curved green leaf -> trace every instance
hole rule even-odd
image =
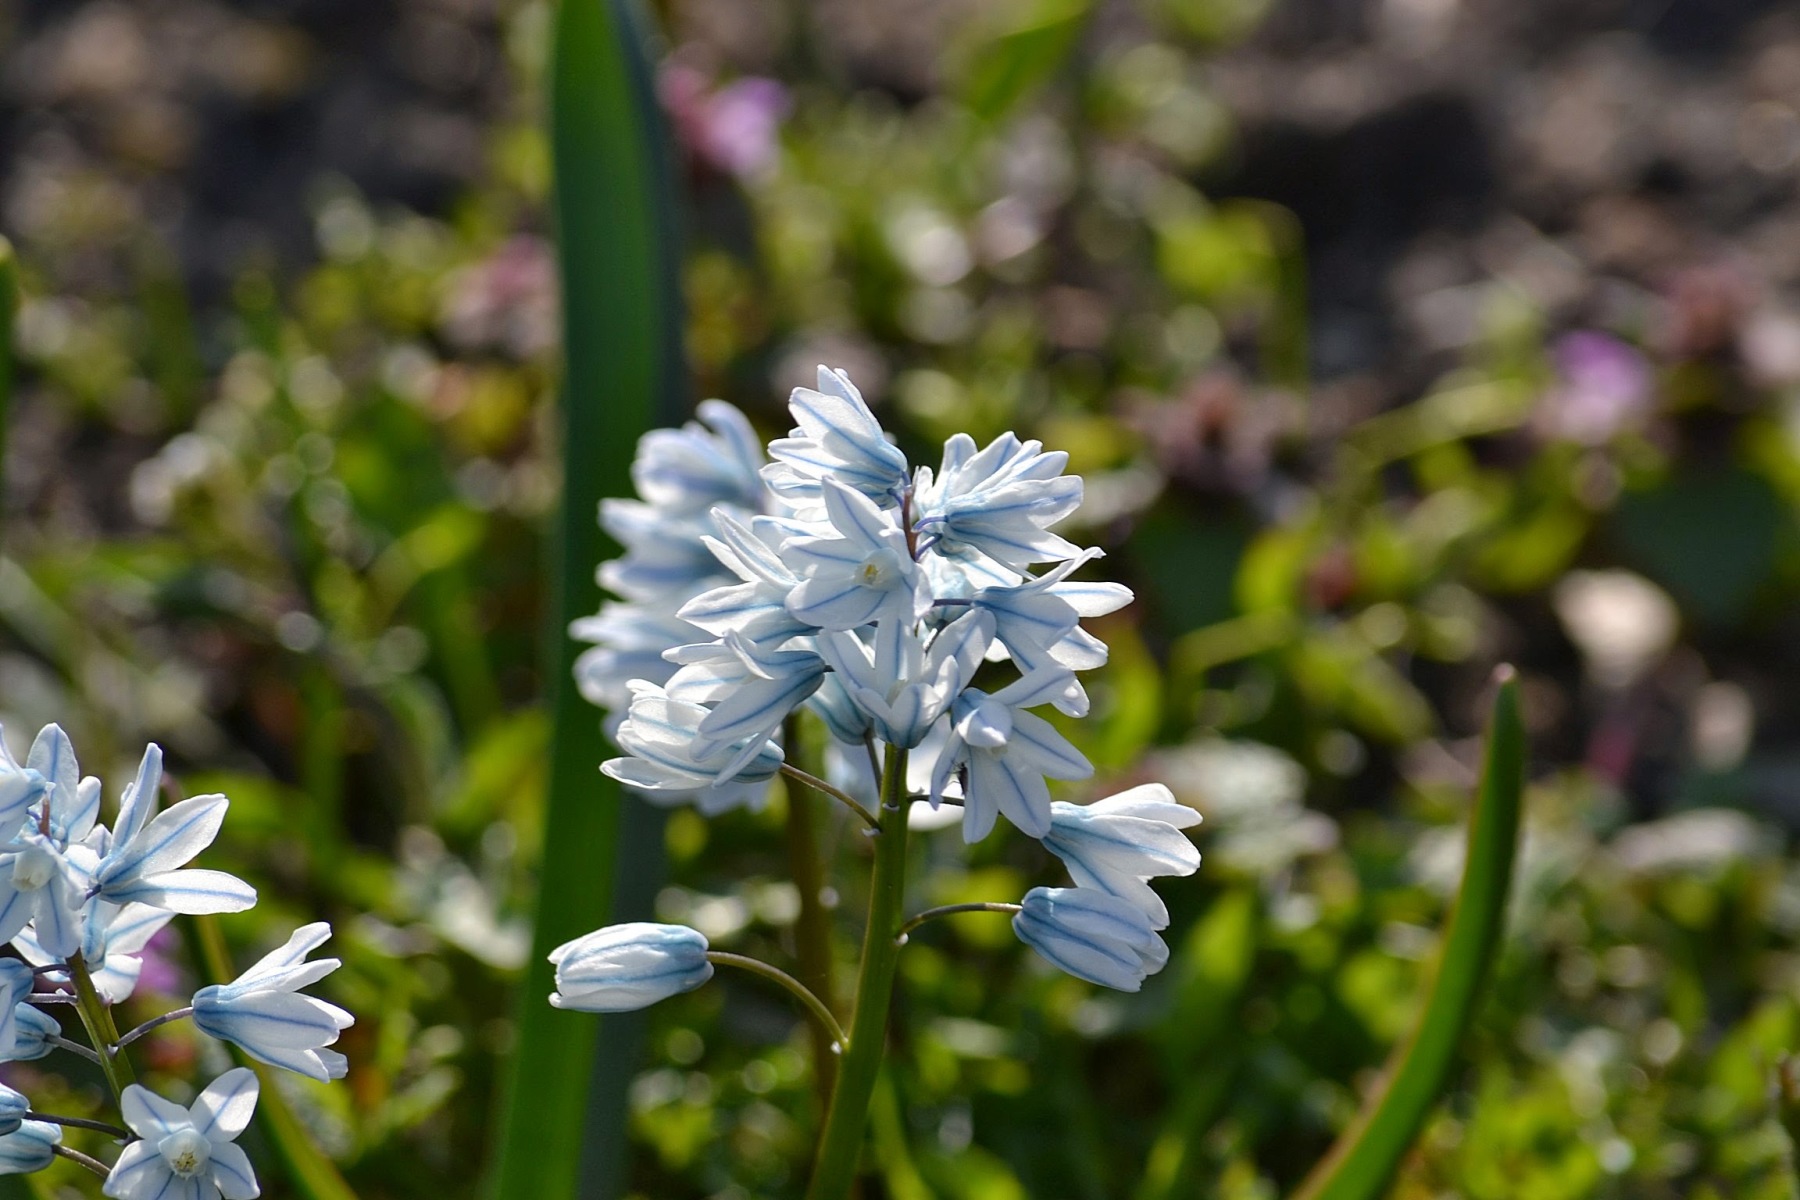
[[[601,497],[630,494],[629,466],[640,434],[677,416],[683,397],[678,290],[675,285],[674,216],[648,59],[634,6],[627,0],[562,0],[552,30],[550,120],[555,174],[554,197],[564,302],[563,493],[552,541],[549,647],[545,665],[553,722],[534,942],[517,1006],[517,1042],[506,1087],[491,1191],[505,1200],[604,1194],[618,1172],[624,1143],[619,1132],[634,1026],[630,1020],[596,1017],[550,1008],[554,977],[546,956],[553,947],[606,923],[614,907],[650,890],[661,847],[660,826],[597,770],[609,753],[597,713],[577,692],[571,672],[578,648],[566,634],[570,620],[597,610],[600,599],[593,569],[609,552],[595,518]]]
[[[1462,886],[1446,930],[1435,978],[1413,1037],[1396,1048],[1383,1080],[1361,1113],[1297,1192],[1294,1200],[1374,1200],[1382,1196],[1447,1081],[1460,1040],[1482,996],[1484,982],[1502,937],[1522,807],[1525,749],[1516,684],[1511,668],[1503,668],[1489,728],[1486,759],[1470,827]]]

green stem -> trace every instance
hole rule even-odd
[[[122,1099],[123,1090],[136,1081],[128,1059],[119,1048],[119,1035],[109,1008],[102,1002],[82,956],[78,953],[69,957],[68,964],[70,976],[75,988],[79,1015],[100,1061],[100,1066],[116,1099]]]
[[[836,1010],[835,986],[830,939],[830,916],[823,899],[824,879],[814,823],[815,803],[804,787],[787,788],[786,834],[789,870],[800,899],[795,924],[797,977],[828,1012]],[[813,1036],[814,1082],[821,1114],[827,1109],[834,1086],[839,1051],[817,1026]],[[785,742],[790,757],[798,756],[812,766],[803,725],[796,714],[788,719]]]
[[[888,747],[884,761],[880,823],[871,832],[875,853],[868,915],[848,1049],[840,1065],[838,1081],[827,1116],[808,1200],[841,1200],[849,1195],[857,1174],[872,1096],[885,1050],[887,1022],[900,943],[898,939],[904,897],[907,821],[905,786],[906,750]]]
[[[111,1176],[111,1169],[104,1163],[86,1154],[59,1144],[51,1147],[52,1153],[77,1163],[105,1180]]]
[[[931,920],[951,915],[980,912],[987,913],[1017,914],[1022,911],[1022,906],[1016,903],[994,902],[970,902],[940,906],[925,910],[915,915],[902,924],[897,935],[897,940],[903,945],[913,930]]]
[[[796,979],[772,965],[751,957],[722,951],[708,951],[705,956],[709,962],[719,965],[728,965],[756,974],[777,983],[800,1001],[826,1035],[827,1054],[832,1053],[832,1046],[841,1047],[846,1044],[847,1038],[835,1017],[814,994]]]
[[[856,813],[871,830],[879,828],[879,820],[861,804],[846,793],[822,779],[785,761],[780,768],[783,775],[843,804]]]

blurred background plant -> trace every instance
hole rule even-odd
[[[1095,718],[1068,729],[1110,786],[1158,777],[1206,815],[1200,883],[1171,891],[1173,963],[1139,996],[1117,998],[1039,971],[1000,924],[969,917],[916,939],[897,1009],[898,1062],[875,1122],[888,1195],[980,1199],[1281,1195],[1326,1146],[1407,1022],[1458,869],[1484,685],[1500,658],[1519,664],[1535,769],[1512,935],[1456,1085],[1404,1167],[1398,1197],[1777,1197],[1792,1187],[1769,1071],[1800,1039],[1800,699],[1800,20],[1772,3],[1498,5],[1469,0],[929,0],[664,0],[660,86],[687,191],[687,346],[696,386],[779,430],[785,393],[822,361],[844,366],[908,440],[1013,429],[1070,451],[1090,498],[1075,520],[1140,602],[1104,623],[1113,659],[1092,683]],[[0,6],[0,216],[21,260],[20,362],[0,495],[0,712],[10,740],[60,719],[102,775],[124,776],[145,739],[162,742],[183,788],[233,796],[216,860],[263,890],[257,913],[221,922],[239,959],[315,915],[334,921],[345,966],[321,991],[357,1013],[349,1087],[290,1097],[362,1197],[471,1195],[483,1169],[532,906],[544,787],[545,522],[560,488],[552,411],[558,320],[542,98],[549,6],[541,0],[14,2]],[[782,999],[731,980],[657,1008],[630,1096],[633,1195],[749,1198],[797,1191],[815,1119],[800,1024]],[[674,813],[658,913],[732,949],[783,956],[796,912],[776,807],[709,823]],[[1022,847],[988,846],[970,867],[945,845],[932,904],[1048,883]]]

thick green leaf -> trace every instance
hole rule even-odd
[[[600,600],[593,569],[609,552],[595,520],[603,496],[630,494],[629,466],[638,436],[676,416],[683,388],[670,190],[641,28],[628,0],[563,0],[555,19],[551,63],[551,130],[564,309],[565,375],[563,394],[564,490],[553,536],[550,647],[546,667],[553,726],[533,954],[518,998],[517,1042],[506,1090],[492,1192],[505,1200],[607,1194],[620,1170],[622,1097],[631,1050],[631,1022],[608,1018],[603,1039],[597,1017],[551,1009],[546,1000],[555,983],[546,956],[553,947],[604,924],[614,908],[616,886],[637,896],[647,891],[660,845],[660,827],[597,771],[608,752],[597,713],[576,691],[571,670],[578,649],[565,632],[571,619],[595,611]]]
[[[1396,1049],[1383,1079],[1362,1112],[1297,1192],[1295,1200],[1373,1200],[1384,1195],[1401,1161],[1447,1082],[1461,1038],[1484,992],[1482,987],[1502,938],[1522,808],[1525,748],[1515,679],[1506,668],[1499,687],[1490,724],[1486,760],[1470,826],[1462,886],[1448,924],[1434,980],[1414,1035]]]

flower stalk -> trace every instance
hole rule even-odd
[[[835,985],[831,946],[830,914],[824,902],[824,877],[815,822],[816,805],[804,788],[790,787],[787,795],[786,834],[788,865],[799,899],[794,929],[798,979],[829,1014],[835,1011]],[[813,1040],[813,1078],[822,1118],[835,1085],[839,1050],[821,1028],[815,1025]],[[791,755],[813,761],[808,752],[812,750],[799,714],[791,714],[785,724],[785,742]]]
[[[848,1038],[835,1017],[816,995],[792,976],[767,963],[751,957],[727,952],[709,951],[704,955],[708,961],[718,965],[727,965],[753,973],[777,983],[798,999],[814,1019],[818,1028],[824,1035],[825,1054],[827,1058],[847,1045]]]
[[[122,1098],[125,1088],[135,1082],[135,1075],[129,1061],[119,1045],[120,1038],[109,1007],[101,1000],[83,956],[78,953],[68,956],[69,974],[75,988],[77,1010],[99,1059],[99,1063],[116,1100]]]
[[[882,776],[880,823],[872,834],[875,851],[868,921],[858,975],[855,1006],[848,1049],[844,1056],[828,1112],[807,1200],[841,1200],[849,1195],[857,1173],[871,1101],[885,1050],[887,1023],[900,944],[898,940],[905,889],[907,806],[905,787],[907,751],[888,746]]]

